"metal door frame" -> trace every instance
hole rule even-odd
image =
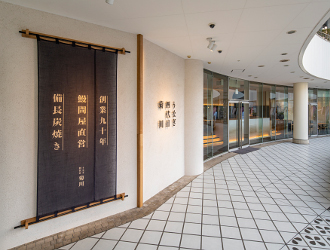
[[[240,149],[244,147],[248,147],[250,144],[250,127],[248,130],[248,141],[247,145],[242,146],[242,137],[243,133],[242,128],[243,128],[242,123],[242,106],[243,104],[247,104],[250,105],[249,101],[247,100],[231,100],[229,101],[228,102],[227,116],[228,132],[228,152],[234,151],[235,150]],[[229,130],[230,132],[229,123],[230,119],[229,112],[229,107],[231,103],[237,103],[239,104],[238,123],[238,127],[240,128],[238,132],[238,147],[237,147],[230,149],[230,141]],[[248,111],[249,113],[249,108]]]

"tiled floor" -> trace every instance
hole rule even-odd
[[[330,211],[326,210],[330,207],[330,136],[311,140],[309,145],[299,145],[291,143],[284,143],[262,148],[256,151],[245,154],[239,154],[209,169],[180,191],[153,213],[143,218],[61,248],[73,250],[130,249],[144,250],[197,249],[236,250],[291,249],[295,250],[310,249],[330,249]]]

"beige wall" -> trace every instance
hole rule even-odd
[[[144,75],[144,149],[144,200],[148,199],[184,175],[184,84],[185,74],[184,70],[185,60],[144,39],[144,48],[145,52],[144,59],[144,64],[145,68]],[[158,109],[157,104],[160,101],[171,101],[171,106],[170,111],[173,111],[172,104],[174,100],[176,104],[176,126],[172,127],[172,117],[171,120],[171,128],[157,128],[157,122],[160,120],[165,120],[165,109]]]

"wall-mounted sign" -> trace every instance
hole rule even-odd
[[[117,135],[117,53],[106,52],[41,40],[38,43],[39,81],[38,157],[38,188],[37,217],[59,212],[116,195]]]
[[[175,127],[176,125],[176,109],[175,111],[176,105],[174,101],[173,101],[171,106],[171,102],[167,101],[164,103],[163,101],[159,101],[158,104],[158,109],[166,111],[165,112],[164,120],[159,120],[158,123],[158,128],[167,128],[171,127],[171,123],[172,123],[172,127]]]

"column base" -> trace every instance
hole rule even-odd
[[[292,142],[298,144],[309,144],[309,140],[303,139],[293,139]]]

